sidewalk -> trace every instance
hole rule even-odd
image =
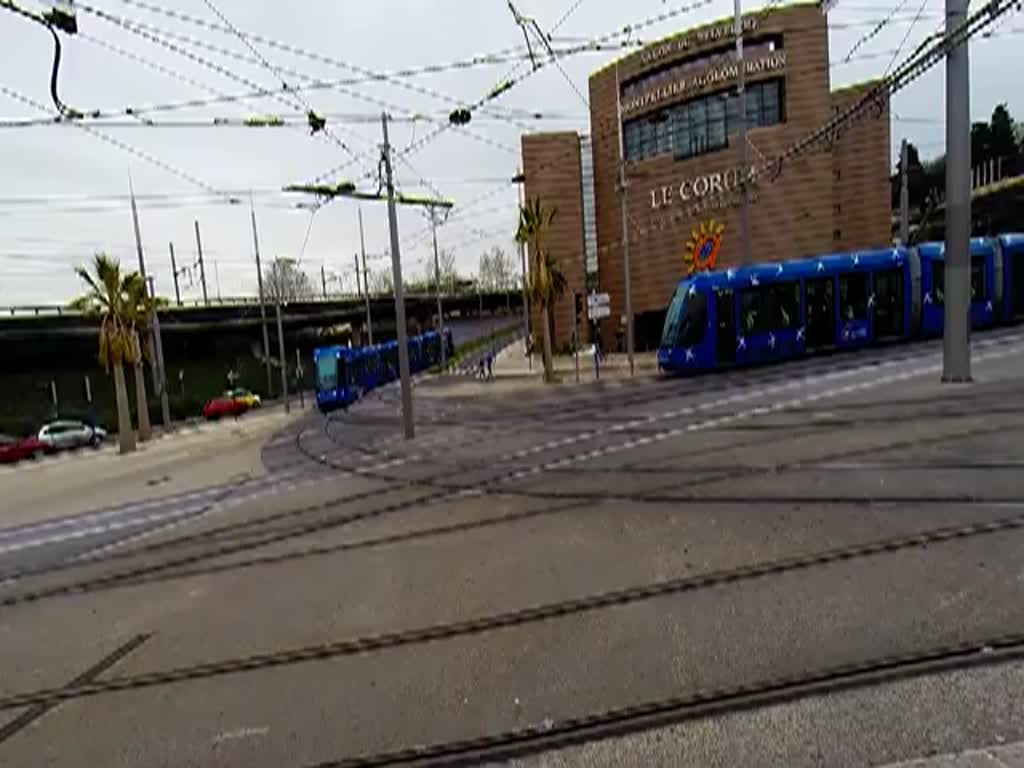
[[[111,445],[100,450],[64,454],[39,462],[20,463],[0,470],[5,491],[0,506],[0,527],[36,522],[50,518],[187,492],[237,479],[258,477],[265,473],[261,458],[262,444],[279,430],[309,413],[309,400],[303,411],[294,405],[290,414],[285,414],[283,407],[268,406],[265,410],[251,412],[240,418],[192,424],[141,445],[137,452],[122,456],[116,449],[116,434],[107,440]]]
[[[494,378],[527,377],[541,377],[543,373],[542,355],[536,353],[532,357],[532,366],[524,351],[524,346],[521,340],[500,351],[494,365]],[[621,378],[629,376],[628,356],[617,353],[606,355],[600,362],[600,378]],[[556,377],[563,383],[572,383],[575,379],[575,361],[572,355],[559,355],[553,360]],[[657,373],[657,357],[655,352],[639,352],[634,355],[635,370],[637,375],[649,376]],[[580,351],[579,359],[580,377],[581,382],[595,380],[595,373],[592,347]]]

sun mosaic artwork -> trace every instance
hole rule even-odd
[[[725,228],[723,224],[717,222],[713,219],[708,219],[692,230],[690,238],[687,243],[684,258],[684,263],[688,275],[703,271],[709,271],[715,269]]]

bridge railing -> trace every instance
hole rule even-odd
[[[0,305],[0,317],[81,317],[81,312],[65,304],[36,304],[34,305]],[[197,309],[240,306],[258,306],[260,300],[254,296],[210,298],[207,302],[200,298],[190,298],[182,301],[180,305],[173,302],[168,303],[162,307],[161,311],[181,309]],[[326,297],[319,295],[287,302],[297,304],[322,304],[355,303],[365,301],[364,296],[355,294],[330,294]],[[477,292],[457,290],[456,292],[443,294],[442,299],[447,300],[477,296]],[[405,295],[407,300],[419,300],[434,299],[434,293],[416,291]],[[371,300],[376,301],[391,299],[392,293],[371,293]],[[509,291],[485,292],[485,296],[510,294],[514,299],[519,297],[518,291]],[[273,301],[269,298],[264,302],[269,306],[273,306]]]

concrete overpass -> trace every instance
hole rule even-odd
[[[0,307],[0,342],[31,342],[96,336],[99,327],[94,319],[61,305]],[[191,334],[259,332],[260,312],[258,300],[251,298],[225,300],[197,306],[168,306],[160,310],[160,323],[164,336]],[[357,333],[365,325],[366,310],[365,299],[353,296],[299,301],[282,305],[283,323],[290,332],[328,328],[349,323]],[[518,311],[522,304],[521,292],[463,293],[442,297],[446,316],[467,317],[493,314],[509,310]],[[412,293],[406,296],[406,312],[411,324],[428,325],[436,313],[436,296]],[[375,331],[394,332],[394,302],[392,296],[380,295],[371,298],[371,315]],[[274,321],[274,305],[267,304],[268,319]]]

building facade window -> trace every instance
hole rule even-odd
[[[671,153],[677,160],[723,149],[728,146],[728,135],[735,132],[738,126],[736,93],[727,91],[710,94],[688,102],[670,107],[648,116],[631,120],[623,124],[623,141],[626,161],[635,162]],[[748,128],[771,126],[784,121],[782,78],[752,84],[746,89],[745,102]]]

